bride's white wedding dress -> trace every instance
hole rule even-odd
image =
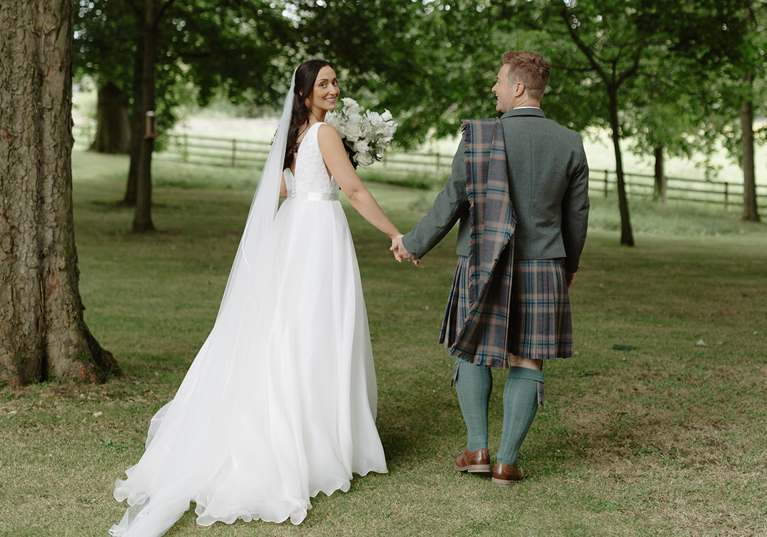
[[[273,230],[263,252],[245,253],[243,264],[236,260],[216,324],[189,370],[174,399],[152,418],[144,456],[127,473],[128,479],[116,483],[114,498],[130,505],[121,522],[110,529],[110,535],[145,537],[163,535],[195,501],[198,524],[255,520],[300,523],[311,507],[310,498],[321,492],[348,491],[353,473],[387,472],[384,453],[375,425],[377,393],[368,325],[355,251],[345,215],[338,199],[338,184],[327,173],[317,141],[319,122],[308,130],[297,153],[295,177],[289,169],[284,172],[289,194],[274,219]]]

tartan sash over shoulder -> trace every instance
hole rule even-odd
[[[514,238],[516,216],[511,202],[506,163],[506,151],[502,126],[499,119],[464,121],[465,141],[465,159],[467,174],[466,190],[470,206],[470,236],[468,266],[468,293],[470,309],[455,340],[447,342],[450,354],[477,365],[508,368],[507,345],[511,296]],[[451,291],[450,300],[456,300],[458,289]]]

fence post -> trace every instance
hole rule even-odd
[[[188,134],[184,132],[183,139],[183,147],[182,158],[185,163],[188,162],[189,157],[188,138]]]
[[[438,153],[436,153],[436,175],[439,176],[440,174],[440,154]]]
[[[724,186],[724,200],[725,210],[728,210],[728,206],[729,202],[728,197],[729,199],[729,183],[725,181]]]
[[[236,167],[236,139],[232,139],[232,154],[231,165],[232,167]]]
[[[608,170],[604,170],[604,197],[606,198],[608,195]]]

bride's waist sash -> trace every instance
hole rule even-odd
[[[338,192],[333,193],[313,192],[290,192],[289,198],[294,199],[299,199],[311,201],[338,201],[339,197]]]

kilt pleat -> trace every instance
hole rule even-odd
[[[508,351],[517,356],[533,359],[548,359],[573,356],[573,344],[571,312],[563,259],[538,259],[534,260],[519,260],[514,263],[512,286],[512,300],[509,327]]]
[[[459,256],[443,320],[439,342],[450,348],[456,340],[462,329],[466,319],[469,315],[471,308],[469,296],[469,260],[468,256]]]

